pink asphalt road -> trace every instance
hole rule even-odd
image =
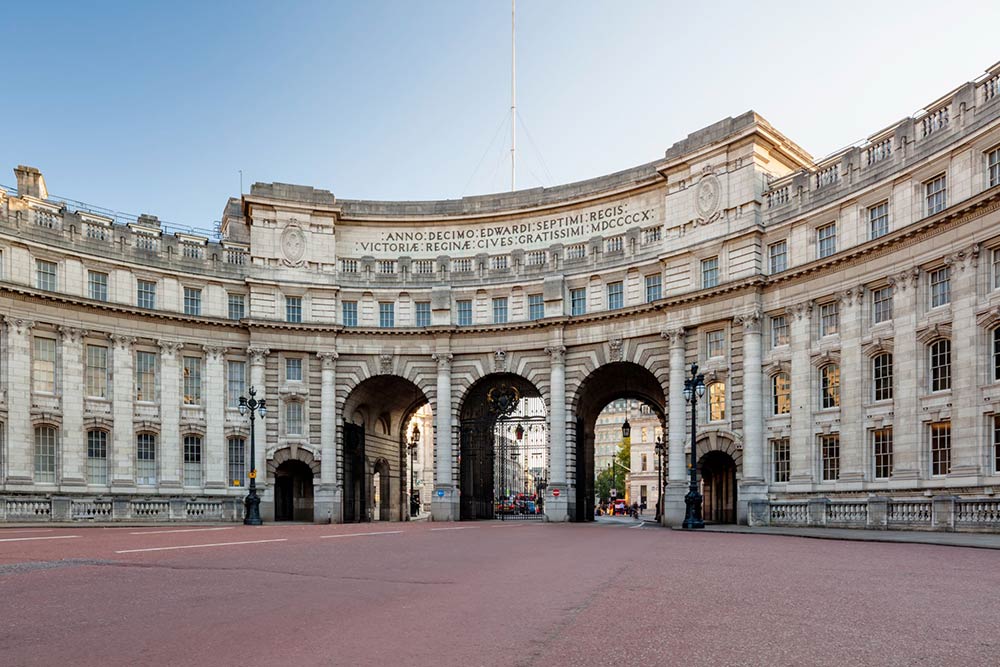
[[[0,665],[655,665],[1000,665],[1000,552],[928,545],[839,542],[756,535],[696,534],[621,525],[553,525],[512,523],[382,524],[335,526],[277,525],[200,530],[189,527],[129,528],[0,528]]]

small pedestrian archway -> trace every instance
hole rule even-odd
[[[661,383],[651,371],[637,363],[621,361],[605,364],[592,371],[581,383],[573,403],[573,412],[576,416],[575,469],[575,495],[570,517],[575,521],[594,521],[597,491],[596,478],[600,472],[597,468],[598,451],[597,432],[602,412],[617,401],[622,401],[624,415],[634,401],[647,406],[662,438],[666,440],[666,399]],[[647,499],[652,496],[652,486],[656,486],[657,497],[662,493],[661,479],[665,478],[666,469],[657,471],[647,483]],[[649,433],[649,445],[652,452],[656,433]],[[620,435],[621,422],[614,425]],[[651,460],[647,459],[647,468],[654,467]]]
[[[342,462],[343,468],[343,522],[398,521],[409,519],[410,487],[415,481],[409,471],[411,451],[408,447],[412,438],[412,419],[418,411],[428,420],[432,419],[425,393],[410,380],[396,375],[377,375],[361,382],[347,395],[343,410]],[[427,438],[420,438],[418,444],[428,442]]]
[[[549,461],[548,427],[544,402],[539,391],[529,380],[512,373],[495,373],[486,376],[472,385],[464,397],[460,413],[460,455],[459,459],[460,519],[467,520],[500,518],[507,519],[544,518],[544,492],[548,482]]]
[[[697,447],[700,488],[703,498],[703,517],[706,522],[717,523],[737,523],[738,484],[741,477],[742,459],[742,450],[735,435],[723,432],[710,432],[699,438]]]
[[[314,480],[319,470],[319,462],[315,461],[311,453],[301,449],[285,448],[277,451],[268,463],[268,475],[273,478],[274,490],[274,520],[280,521],[312,522],[314,518]]]

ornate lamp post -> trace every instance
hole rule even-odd
[[[655,520],[659,522],[663,514],[663,505],[665,494],[665,460],[667,447],[662,436],[657,436],[655,443],[655,452],[657,456],[658,464],[658,489],[659,489]]]
[[[239,410],[241,415],[246,415],[249,411],[250,423],[251,463],[250,480],[248,494],[244,502],[246,512],[244,521],[244,525],[262,525],[259,509],[260,499],[257,494],[256,485],[255,452],[255,419],[258,412],[262,419],[266,417],[266,399],[255,400],[256,391],[252,385],[248,392],[250,398],[239,397]]]
[[[691,363],[691,377],[685,380],[683,393],[686,401],[691,404],[691,448],[690,481],[689,490],[685,497],[686,513],[682,526],[685,529],[699,529],[704,528],[704,522],[702,516],[702,496],[699,491],[697,476],[696,441],[696,407],[698,398],[703,397],[705,392],[704,376],[698,373],[697,363]]]
[[[417,516],[419,509],[419,504],[416,499],[417,493],[415,486],[415,465],[417,449],[421,435],[418,425],[415,422],[407,446],[409,450],[411,462],[410,471],[410,513],[411,517]]]

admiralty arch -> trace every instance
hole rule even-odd
[[[594,514],[594,432],[598,414],[611,400],[639,399],[658,417],[666,443],[664,523],[681,523],[690,457],[690,419],[682,388],[692,362],[699,365],[709,391],[699,406],[696,455],[707,497],[739,523],[985,530],[1000,528],[1000,276],[1000,65],[851,147],[819,161],[752,111],[692,132],[651,163],[569,185],[439,201],[343,200],[327,189],[263,182],[227,203],[213,232],[179,231],[150,214],[131,216],[51,195],[39,168],[17,167],[16,185],[0,189],[0,371],[0,521],[240,520],[249,470],[256,469],[263,519],[330,522],[408,519],[411,490],[436,522],[490,516],[497,491],[496,467],[524,437],[539,451],[508,461],[526,486],[530,477],[547,521],[588,521]],[[256,461],[250,461],[250,424],[238,402],[252,385],[269,410],[255,422]]]

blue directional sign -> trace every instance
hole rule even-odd
[[[438,489],[436,493],[439,498],[442,497],[444,497],[445,493],[446,492],[442,489]]]

